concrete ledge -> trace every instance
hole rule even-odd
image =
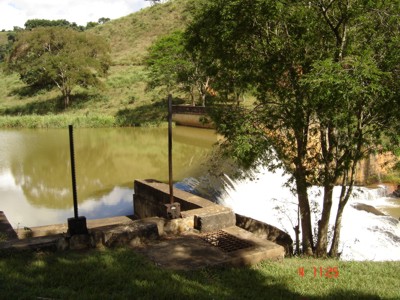
[[[135,180],[134,185],[134,214],[140,219],[157,216],[165,216],[164,205],[170,203],[169,190],[169,185],[153,180]],[[174,201],[180,203],[181,211],[186,211],[209,206],[216,204],[206,199],[175,188],[174,189]]]
[[[98,236],[101,237],[101,242],[104,246],[108,247],[112,247],[125,245],[133,243],[141,243],[145,239],[157,239],[159,236],[158,228],[156,223],[135,221],[128,225],[122,225],[107,231],[103,231],[98,229],[93,231],[99,232]]]
[[[50,251],[71,249],[76,250],[99,246],[114,247],[114,246],[139,244],[144,240],[153,239],[157,239],[159,235],[157,223],[150,220],[146,220],[126,221],[122,224],[110,224],[111,219],[104,219],[105,223],[101,223],[100,219],[92,222],[101,226],[89,228],[89,235],[76,235],[69,237],[62,233],[45,236],[41,236],[22,239],[16,239],[0,243],[0,251],[16,250],[20,251],[27,250],[50,250]]]
[[[0,251],[7,251],[12,250],[23,251],[27,250],[31,251],[46,250],[54,251],[57,250],[57,244],[59,239],[62,238],[62,235],[52,235],[54,236],[40,237],[28,238],[20,240],[16,239],[0,243]]]
[[[234,265],[250,265],[258,263],[266,259],[279,260],[283,259],[285,255],[285,251],[283,247],[275,243],[258,237],[244,229],[240,228],[236,226],[231,226],[222,230],[252,244],[253,246],[248,248],[242,249],[231,253],[229,264]]]
[[[190,270],[215,266],[241,266],[254,264],[266,259],[275,260],[281,260],[284,256],[284,248],[272,242],[259,238],[248,232],[236,226],[232,226],[224,229],[222,231],[246,241],[250,246],[246,248],[231,252],[225,252],[220,248],[212,245],[201,238],[202,235],[194,233],[184,233],[178,236],[171,236],[167,239],[163,239],[148,243],[145,248],[137,247],[136,250],[146,256],[158,266],[168,269],[177,270]]]
[[[194,127],[202,128],[213,129],[215,128],[215,124],[212,122],[210,118],[205,115],[195,114],[178,113],[174,113],[172,116],[172,121],[176,123],[178,125]]]
[[[194,216],[194,228],[202,232],[207,232],[214,231],[228,227],[235,226],[236,221],[234,212],[229,208],[218,205],[210,206],[204,208],[198,209],[190,211]]]
[[[0,211],[0,232],[1,236],[0,237],[0,241],[3,240],[8,240],[17,239],[18,237],[16,233],[12,227],[8,220],[3,212],[4,211]]]
[[[287,255],[291,255],[293,252],[293,241],[289,234],[273,226],[257,220],[238,214],[236,214],[236,226],[237,226],[256,235],[257,237],[271,241],[275,243],[284,247],[285,251]]]

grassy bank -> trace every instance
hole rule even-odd
[[[119,116],[95,115],[86,116],[84,115],[72,115],[65,114],[61,115],[47,115],[43,116],[39,115],[15,116],[0,116],[0,128],[31,128],[29,129],[38,128],[66,128],[71,124],[78,128],[100,128],[123,127],[131,126],[152,127],[160,127],[167,126],[167,123],[160,119],[158,120],[154,120],[140,119],[123,115]]]
[[[400,299],[399,279],[400,262],[344,262],[333,260],[302,259],[296,258],[286,259],[282,262],[265,262],[250,268],[211,268],[195,271],[185,272],[169,271],[161,269],[127,248],[111,250],[99,250],[82,253],[74,253],[70,252],[58,254],[51,253],[15,254],[2,255],[0,262],[0,298],[5,299],[163,299]],[[336,267],[339,273],[337,278],[328,278],[320,275],[320,268]],[[318,271],[314,275],[314,268]]]
[[[93,115],[89,116],[58,115],[47,115],[43,116],[37,115],[27,115],[25,116],[0,116],[0,127],[3,128],[67,128],[69,124],[73,124],[76,127],[112,127],[116,126],[116,121],[114,117],[110,116]]]

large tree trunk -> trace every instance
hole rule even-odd
[[[346,205],[350,197],[353,190],[354,184],[355,173],[356,167],[358,160],[353,160],[352,163],[351,169],[343,175],[343,180],[341,185],[342,191],[341,189],[341,194],[339,200],[338,209],[335,222],[334,234],[329,254],[332,257],[338,257],[339,253],[338,251],[340,238],[342,218],[343,212]],[[361,143],[359,139],[358,144],[358,150],[362,149],[361,148]],[[348,184],[348,173],[350,173],[350,179]]]
[[[306,182],[304,169],[298,166],[296,173],[296,182],[298,198],[300,210],[301,227],[302,235],[302,242],[303,254],[311,256],[313,253],[314,248],[313,241],[311,215],[308,197],[307,190],[307,186]]]
[[[64,108],[67,108],[69,106],[70,100],[70,94],[68,93],[64,95]]]
[[[337,167],[335,164],[333,159],[337,143],[337,137],[335,133],[335,128],[331,124],[325,125],[321,124],[320,135],[320,140],[324,171],[323,178],[323,185],[324,189],[323,198],[323,204],[321,218],[318,222],[318,236],[316,248],[316,255],[319,257],[327,257],[329,223],[332,205],[332,199],[334,186],[336,179],[332,174]]]
[[[300,213],[302,240],[302,246],[303,254],[311,256],[314,252],[314,246],[312,230],[311,214],[307,190],[308,186],[307,179],[307,174],[305,164],[305,159],[307,155],[307,151],[309,128],[309,116],[305,116],[301,114],[297,116],[300,126],[294,129],[294,134],[296,142],[296,156],[294,160],[295,168],[294,177],[295,177]],[[303,101],[302,97],[297,97],[299,102]]]
[[[331,247],[329,252],[329,256],[334,257],[338,257],[339,255],[338,249],[339,247],[340,235],[341,231],[342,215],[345,207],[344,203],[340,202],[339,201],[338,209],[335,222],[334,233],[332,242]]]
[[[323,257],[327,256],[328,239],[328,235],[330,215],[332,204],[333,188],[335,187],[331,183],[327,183],[324,188],[323,207],[322,214],[321,218],[318,223],[318,239],[316,249],[316,253],[318,257]]]
[[[64,106],[65,110],[69,105],[70,101],[71,90],[67,87],[64,87],[62,91],[63,96],[64,100]]]
[[[192,86],[190,86],[190,91],[191,105],[194,106],[195,106],[195,102],[194,87]]]

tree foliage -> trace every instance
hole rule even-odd
[[[15,43],[7,60],[7,66],[9,70],[19,73],[21,80],[30,86],[40,89],[57,87],[62,93],[65,107],[69,105],[71,93],[75,86],[80,86],[85,88],[89,86],[101,86],[100,76],[105,76],[110,64],[109,46],[104,40],[97,36],[83,32],[79,32],[69,28],[55,27],[41,27],[28,31],[22,31],[17,34]]]
[[[160,88],[165,89],[166,94],[175,91],[183,91],[189,93],[191,99],[192,105],[195,105],[196,99],[196,95],[199,95],[201,104],[204,106],[212,78],[205,73],[200,61],[195,55],[191,55],[186,49],[185,40],[182,31],[176,31],[155,41],[150,48],[148,56],[146,60],[147,69],[149,73],[148,89]]]
[[[82,31],[86,28],[79,26],[74,22],[72,23],[64,19],[55,20],[41,19],[29,19],[24,23],[25,30],[31,30],[35,28],[42,27],[58,27],[71,28],[77,30]]]
[[[399,80],[399,43],[400,33],[398,20],[400,5],[399,1],[327,0],[299,1],[251,0],[218,0],[204,1],[186,32],[190,50],[213,60],[211,66],[226,76],[216,76],[222,90],[229,79],[233,86],[241,90],[251,87],[258,99],[252,108],[230,106],[228,111],[224,109],[215,109],[214,116],[217,130],[226,137],[223,147],[233,158],[247,166],[253,166],[261,162],[273,168],[281,166],[290,174],[295,183],[300,208],[303,252],[309,254],[327,255],[328,249],[328,229],[334,185],[340,182],[342,187],[331,250],[331,255],[336,255],[340,235],[341,215],[353,189],[355,166],[359,160],[380,149],[382,135],[396,137],[394,125],[398,124]],[[313,236],[310,207],[307,190],[313,183],[323,187],[323,210],[319,220],[317,238]]]

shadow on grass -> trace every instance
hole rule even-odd
[[[162,122],[167,121],[168,111],[168,104],[166,99],[161,99],[150,104],[139,106],[133,109],[123,109],[118,111],[116,115],[117,124],[121,126],[140,126],[151,123],[158,124]],[[173,98],[173,105],[181,104],[185,101],[179,98]]]
[[[52,89],[50,88],[34,86],[24,85],[23,86],[15,88],[14,88],[10,91],[8,95],[11,96],[16,96],[21,99],[29,98],[32,97],[36,96],[40,94],[46,93],[48,91]]]
[[[61,97],[57,97],[43,101],[37,101],[24,104],[7,108],[2,111],[2,115],[18,116],[23,115],[34,115],[32,114],[41,115],[45,115],[49,113],[58,113],[63,111],[63,106],[61,102]]]
[[[374,295],[355,293],[340,289],[336,289],[326,297],[310,296],[306,292],[302,295],[291,290],[289,275],[271,275],[254,268],[211,268],[188,272],[169,271],[161,269],[128,248],[110,250],[94,251],[79,253],[68,252],[59,254],[47,253],[33,254],[29,253],[3,255],[0,265],[0,280],[2,287],[0,291],[0,298],[5,299],[153,299],[380,299]]]
[[[37,101],[24,104],[4,109],[1,113],[3,115],[17,116],[24,115],[45,115],[50,113],[55,114],[60,113],[65,111],[64,104],[64,100],[62,96],[58,96],[53,98],[41,101]],[[70,99],[70,104],[69,109],[80,109],[85,107],[88,102],[100,97],[100,96],[96,94],[92,94],[85,92],[80,92],[82,93],[73,94]]]

